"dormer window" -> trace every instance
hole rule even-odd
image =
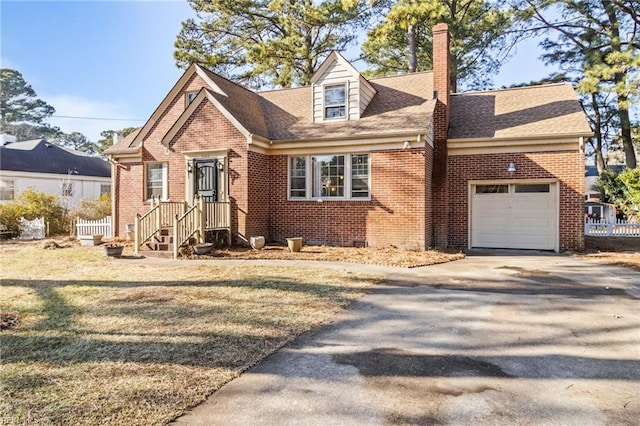
[[[324,87],[324,119],[335,119],[346,118],[346,84],[340,84],[338,85],[329,85]]]
[[[185,107],[189,105],[196,97],[198,93],[197,91],[193,91],[191,92],[187,92],[186,95],[186,100]]]

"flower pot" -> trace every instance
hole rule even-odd
[[[303,238],[301,237],[297,237],[295,238],[287,238],[287,244],[290,252],[299,252],[301,249],[303,245]]]
[[[78,236],[81,246],[86,247],[91,247],[99,245],[102,243],[102,239],[103,235],[101,234],[97,234],[95,235],[86,235]]]
[[[119,245],[104,245],[103,248],[105,255],[112,257],[120,257],[122,254],[124,247],[125,246]]]
[[[265,237],[263,236],[256,236],[254,237],[250,237],[250,244],[253,249],[259,250],[263,248],[265,244]]]
[[[194,253],[198,255],[201,255],[209,253],[213,250],[213,244],[209,243],[205,243],[205,244],[194,245],[193,248]]]

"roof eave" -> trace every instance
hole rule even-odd
[[[521,136],[484,137],[472,138],[448,138],[447,140],[451,142],[479,142],[502,141],[531,140],[569,138],[588,138],[594,136],[593,132],[574,132],[570,133],[564,133],[544,134]]]

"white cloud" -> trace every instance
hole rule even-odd
[[[47,120],[51,125],[60,127],[64,133],[80,132],[93,141],[100,139],[100,132],[109,129],[119,129],[127,127],[137,127],[144,124],[144,117],[137,116],[128,105],[90,100],[82,97],[66,95],[46,96],[40,97],[56,109],[56,114]],[[81,118],[68,118],[70,117],[83,117]]]

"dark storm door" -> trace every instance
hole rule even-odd
[[[205,202],[214,202],[218,200],[218,160],[196,160],[194,163],[195,174],[194,185],[195,183],[194,193],[200,197],[202,197]]]

